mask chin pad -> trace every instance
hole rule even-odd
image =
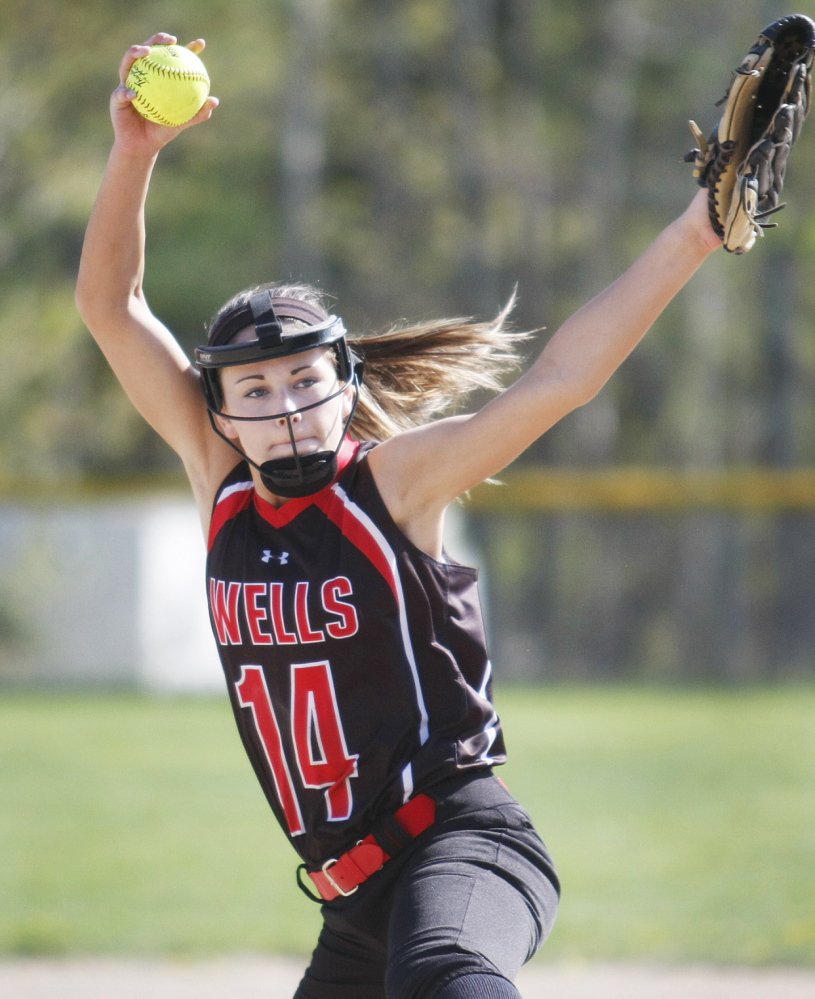
[[[258,465],[263,483],[272,493],[288,498],[310,495],[331,482],[336,475],[338,463],[336,451],[323,451],[301,456],[297,461],[293,456],[269,460]]]

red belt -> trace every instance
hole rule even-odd
[[[322,899],[327,901],[352,894],[362,882],[379,869],[411,839],[429,827],[435,819],[435,800],[420,792],[380,823],[375,832],[368,835],[340,857],[327,860],[320,870],[307,872]]]

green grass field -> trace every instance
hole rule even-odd
[[[644,959],[756,964],[815,964],[815,688],[731,692],[587,689],[499,690],[498,707],[505,724],[512,761],[501,775],[528,807],[555,856],[564,884],[563,909],[541,959]],[[0,696],[0,954],[102,953],[199,955],[241,951],[308,952],[317,930],[318,910],[294,885],[295,856],[274,824],[244,757],[225,701],[218,699],[154,699],[128,694],[89,696],[8,691]]]

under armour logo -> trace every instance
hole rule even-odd
[[[264,550],[261,560],[268,564],[273,559],[277,560],[281,566],[288,563],[289,552],[284,552],[279,555],[275,555],[269,550]]]

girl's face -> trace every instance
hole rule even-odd
[[[298,453],[302,455],[337,448],[354,399],[352,386],[334,398],[305,412],[296,411],[325,399],[341,387],[331,348],[316,347],[310,350],[288,356],[223,368],[220,373],[224,401],[223,412],[240,417],[260,417],[288,413]],[[250,422],[215,416],[223,433],[232,440],[257,464],[270,460],[292,456],[292,446],[286,417]]]

